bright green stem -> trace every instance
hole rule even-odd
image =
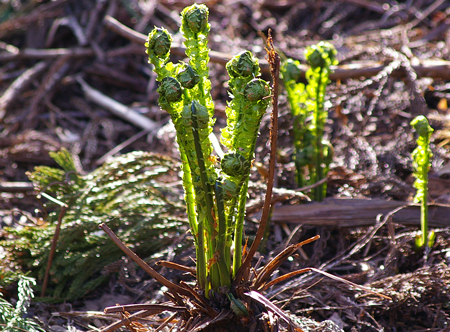
[[[234,246],[233,269],[233,277],[235,275],[241,265],[242,261],[242,249],[243,229],[245,213],[245,207],[247,198],[248,184],[249,178],[247,175],[240,191],[240,194],[238,206],[238,210],[235,227],[234,242]]]
[[[208,237],[207,255],[208,259],[212,259],[216,251],[215,244],[216,231],[214,225],[214,216],[215,212],[213,196],[212,195],[213,191],[211,185],[208,180],[208,174],[205,165],[205,161],[198,132],[196,108],[193,101],[191,107],[192,117],[192,130],[194,138],[194,143],[200,175],[200,178],[204,195],[206,214]],[[214,290],[220,287],[220,277],[215,263],[212,263],[210,273],[211,283]]]
[[[231,278],[229,268],[229,264],[227,261],[226,249],[227,231],[227,224],[225,216],[225,209],[224,204],[223,191],[220,183],[216,180],[215,189],[217,204],[217,208],[219,223],[219,229],[217,239],[217,249],[219,270],[221,283],[222,286],[231,286]]]
[[[322,79],[323,67],[320,67],[316,89],[315,94],[316,94],[315,99],[314,126],[315,124],[315,143],[314,145],[315,149],[314,153],[315,157],[315,177],[314,182],[318,182],[323,178],[322,159],[322,144],[323,128],[324,124],[322,123],[323,103],[321,90],[322,88]],[[323,201],[324,192],[324,185],[314,188],[314,196],[316,201]]]
[[[428,174],[425,178],[427,184],[424,189],[424,198],[421,203],[421,246],[427,246],[429,245],[428,236],[428,206],[427,202],[428,186]]]
[[[182,163],[183,175],[183,184],[185,192],[186,197],[185,199],[187,207],[187,211],[188,219],[193,234],[196,238],[198,232],[195,207],[194,196],[194,187],[191,180],[191,172],[188,160],[186,155],[181,147],[180,141],[179,143],[180,149],[180,155]]]
[[[247,174],[244,175],[239,186],[241,188],[239,196],[238,209],[236,220],[234,238],[234,246],[233,269],[233,277],[240,267],[242,262],[242,249],[243,229],[245,214],[245,208],[247,200],[248,186],[250,170],[249,166]],[[258,131],[262,117],[261,117],[256,127],[256,130],[253,136],[253,140],[251,144],[249,150],[248,163],[250,166],[254,156]]]
[[[180,152],[183,168],[183,182],[185,191],[188,219],[194,238],[196,245],[196,255],[197,259],[196,268],[196,273],[199,287],[205,290],[206,282],[206,259],[205,255],[204,232],[204,226],[202,221],[197,224],[197,221],[194,198],[194,187],[191,180],[191,172],[186,154],[184,152],[179,141]]]
[[[428,194],[428,166],[426,171],[423,175],[423,195],[421,201],[421,238],[419,247],[425,247],[429,246],[428,231],[428,204],[427,200]],[[423,162],[424,165],[430,165],[430,153],[428,153],[429,145],[429,136],[425,134],[424,139],[426,149],[426,153],[424,153],[424,157]]]
[[[228,203],[229,206],[226,221],[227,232],[226,243],[226,250],[225,255],[228,265],[231,269],[231,246],[233,242],[232,236],[235,232],[235,228],[233,226],[233,222],[236,218],[236,208],[237,198],[241,196],[239,194],[237,197],[233,197]],[[240,187],[241,183],[239,183]]]
[[[430,147],[430,138],[433,130],[429,125],[428,120],[422,114],[411,121],[411,124],[415,129],[418,135],[416,148],[412,154],[413,159],[414,175],[416,179],[414,186],[417,190],[414,200],[417,203],[421,203],[421,237],[416,240],[416,246],[420,248],[432,245],[434,240],[434,232],[428,232],[428,207],[427,203],[428,187],[428,174],[430,167],[430,161],[432,154]]]
[[[200,289],[206,289],[207,279],[206,275],[207,267],[205,255],[204,232],[204,226],[201,220],[198,225],[197,243],[196,250],[197,263],[196,270],[198,285]]]

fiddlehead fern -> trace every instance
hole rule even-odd
[[[161,96],[165,98],[167,103],[177,102],[181,100],[182,98],[182,88],[180,82],[178,82],[175,78],[171,77],[166,77],[162,79],[160,89],[159,87],[159,92]]]
[[[231,100],[228,104],[226,111],[227,117],[227,127],[222,130],[222,143],[232,151],[238,151],[249,160],[253,159],[254,146],[262,117],[266,110],[269,102],[268,96],[270,95],[270,89],[267,82],[260,79],[253,79],[260,74],[258,61],[248,50],[238,55],[228,62],[226,67],[230,77],[229,83]]]
[[[199,75],[197,73],[191,66],[187,65],[185,65],[183,69],[177,74],[177,78],[180,83],[184,88],[188,89],[192,89],[193,87],[199,83],[200,79]]]
[[[204,5],[199,5],[195,4],[192,6],[186,7],[181,14],[183,22],[182,23],[183,25],[182,30],[184,34],[188,40],[190,33],[195,34],[202,34],[206,36],[209,33],[210,25],[208,22],[208,18],[209,14],[208,8]]]
[[[241,265],[241,254],[243,223],[245,212],[246,196],[250,166],[253,159],[255,146],[261,120],[267,108],[269,101],[270,89],[267,82],[256,77],[260,75],[259,62],[248,50],[239,54],[227,63],[226,67],[230,77],[229,83],[231,100],[226,108],[227,120],[227,127],[222,130],[222,142],[229,150],[222,163],[222,169],[237,186],[241,190],[239,200],[231,200],[229,204],[228,225],[235,224],[234,237],[234,245],[235,249],[233,261],[233,270],[234,274]]]
[[[240,179],[244,176],[249,173],[250,167],[250,163],[241,153],[235,152],[237,153],[229,153],[224,156],[221,162],[222,171],[226,174],[231,177],[236,177],[234,178]]]
[[[433,130],[429,125],[427,118],[421,115],[412,120],[411,124],[417,132],[417,148],[412,152],[414,175],[415,179],[414,186],[417,190],[416,194],[414,198],[414,202],[421,203],[421,236],[416,239],[416,247],[421,248],[427,246],[431,247],[433,245],[435,236],[433,231],[428,234],[428,206],[427,202],[428,190],[428,174],[431,164],[432,153],[430,147],[430,138]]]
[[[149,35],[147,41],[145,45],[147,49],[147,53],[152,63],[154,62],[163,61],[161,62],[167,61],[172,41],[173,40],[170,34],[166,29],[162,28],[155,28]]]
[[[231,78],[246,77],[254,77],[259,76],[260,71],[257,59],[254,57],[250,51],[245,51],[237,55],[232,60],[227,63],[226,67],[229,74]]]
[[[181,12],[182,22],[180,29],[185,37],[184,44],[186,48],[186,54],[189,58],[189,65],[193,71],[197,73],[199,77],[199,82],[190,92],[191,100],[196,100],[207,108],[211,118],[214,114],[214,105],[210,94],[211,84],[209,78],[209,71],[207,66],[209,61],[209,49],[207,46],[207,39],[210,29],[210,25],[208,21],[209,12],[207,6],[195,4],[187,7]]]
[[[252,79],[246,86],[244,92],[244,96],[251,102],[257,102],[269,96],[270,94],[270,89],[266,81],[265,81],[261,79]],[[258,116],[259,112],[255,114],[252,114],[252,116]]]
[[[182,18],[181,32],[185,38],[184,43],[189,62],[176,64],[169,62],[169,51],[172,38],[165,29],[156,28],[150,33],[146,44],[149,62],[153,64],[160,85],[158,89],[160,106],[170,114],[176,130],[182,163],[183,177],[189,222],[195,239],[197,259],[197,277],[199,286],[208,295],[209,290],[231,285],[231,251],[233,230],[240,230],[240,234],[235,234],[234,241],[240,245],[235,248],[235,256],[239,257],[235,265],[239,267],[242,236],[242,229],[247,191],[248,176],[254,153],[256,139],[262,117],[268,105],[271,92],[268,83],[258,78],[260,71],[257,59],[248,51],[243,52],[231,60],[226,66],[230,75],[229,87],[232,98],[227,109],[227,128],[223,130],[222,140],[228,151],[221,162],[222,170],[215,168],[215,161],[209,136],[212,132],[214,107],[210,93],[211,85],[208,75],[209,50],[207,46],[207,38],[210,28],[208,21],[208,10],[206,6],[195,4],[184,9],[181,14]]]
[[[330,66],[337,64],[336,56],[337,52],[332,44],[325,42],[321,42],[306,49],[305,56],[310,67],[306,74],[308,85],[297,83],[300,75],[299,62],[290,59],[283,64],[282,74],[287,93],[293,119],[293,127],[295,153],[294,157],[297,173],[297,184],[301,186],[314,184],[326,176],[332,157],[332,149],[330,143],[323,140],[324,128],[327,117],[327,111],[325,107],[325,96],[326,88],[329,82]],[[320,202],[326,194],[326,184],[313,189],[313,197]],[[304,175],[306,167],[309,173],[309,182],[305,182]]]
[[[309,97],[307,104],[312,101],[313,105],[313,118],[310,130],[313,136],[314,158],[313,162],[313,167],[310,167],[310,176],[314,184],[326,176],[325,170],[329,165],[323,166],[325,144],[323,141],[324,128],[328,113],[324,106],[326,89],[329,82],[330,66],[337,64],[336,55],[336,50],[332,44],[325,42],[321,42],[306,49],[305,55],[307,60],[311,67],[305,74],[309,83],[306,89]],[[314,189],[314,196],[317,201],[322,201],[326,193],[326,185],[324,184]]]

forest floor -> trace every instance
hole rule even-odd
[[[210,32],[212,97],[215,101],[217,135],[226,122],[225,109],[227,100],[225,63],[235,54],[247,49],[260,59],[264,78],[269,79],[265,57],[265,37],[272,28],[274,45],[283,58],[294,58],[305,64],[304,51],[307,46],[326,40],[334,44],[338,52],[339,65],[335,67],[327,91],[329,114],[325,135],[334,147],[334,157],[327,180],[328,192],[324,203],[311,202],[306,195],[296,192],[290,112],[284,89],[280,89],[278,155],[275,183],[277,199],[269,235],[261,254],[266,262],[288,245],[318,234],[322,237],[280,268],[280,274],[307,267],[313,267],[374,290],[391,299],[378,297],[354,286],[311,272],[294,278],[265,293],[278,306],[300,317],[308,317],[317,321],[331,320],[346,331],[450,331],[450,222],[448,216],[450,204],[450,116],[450,5],[444,0],[392,1],[341,0],[293,1],[212,0],[204,2],[210,9]],[[174,36],[175,44],[181,45],[179,12],[192,1],[84,0],[26,1],[0,2],[0,240],[9,238],[2,230],[6,226],[19,227],[39,219],[41,206],[26,173],[40,165],[57,166],[48,153],[66,147],[73,156],[80,174],[89,174],[111,157],[134,151],[147,151],[173,158],[175,169],[179,160],[168,115],[158,107],[155,76],[147,62],[144,45],[145,35],[155,26],[165,26]],[[108,282],[75,300],[58,303],[43,299],[32,304],[30,314],[42,322],[49,331],[84,331],[108,325],[111,321],[97,313],[109,305],[161,301],[163,297],[158,285],[137,268],[134,280],[128,262],[108,274]],[[433,155],[430,177],[430,227],[436,234],[435,245],[426,253],[415,250],[415,239],[420,229],[418,207],[412,203],[415,193],[411,154],[417,143],[410,121],[418,115],[426,115],[434,129],[431,148]],[[257,226],[259,209],[264,195],[264,171],[267,164],[270,114],[264,117],[256,153],[257,172],[253,175],[246,233],[251,237]],[[177,254],[176,261],[184,261],[193,256],[193,243]],[[151,121],[132,120],[116,114],[121,109],[127,113],[145,117]],[[166,248],[152,255],[154,261],[168,257]],[[172,49],[174,62],[184,58],[180,48]],[[13,288],[1,290],[10,299],[16,298]],[[176,273],[157,268],[167,277],[180,278]],[[18,265],[4,262],[1,267]],[[187,235],[180,231],[181,242]],[[175,172],[172,181],[179,181]]]

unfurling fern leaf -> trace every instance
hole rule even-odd
[[[189,222],[195,239],[197,260],[197,278],[199,286],[208,297],[210,289],[216,290],[231,285],[231,251],[233,230],[235,246],[234,271],[240,266],[241,254],[242,230],[247,192],[248,179],[260,123],[269,103],[270,89],[268,83],[258,78],[260,71],[257,59],[248,51],[243,52],[231,60],[226,66],[230,76],[229,84],[231,100],[226,110],[227,116],[227,126],[222,132],[222,142],[229,149],[222,161],[222,170],[216,168],[210,137],[214,123],[214,107],[210,92],[211,86],[208,73],[209,51],[207,44],[207,37],[210,29],[208,8],[204,5],[195,4],[184,9],[181,14],[182,18],[181,31],[185,38],[184,43],[189,63],[171,64],[163,53],[158,58],[157,40],[170,41],[171,37],[163,37],[164,30],[155,28],[149,35],[147,44],[150,63],[154,65],[158,80],[161,84],[158,90],[160,94],[159,102],[161,107],[168,111],[175,126],[182,164],[183,174],[183,182]]]

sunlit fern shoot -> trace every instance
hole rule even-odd
[[[173,64],[169,59],[172,38],[165,28],[156,28],[150,33],[146,44],[149,61],[153,65],[160,85],[158,89],[160,106],[169,113],[176,130],[183,171],[183,180],[188,217],[196,248],[198,285],[209,297],[209,291],[223,287],[227,288],[231,285],[233,274],[241,264],[241,246],[248,179],[261,119],[268,106],[271,92],[268,83],[258,78],[260,71],[258,61],[250,52],[246,51],[233,58],[227,65],[231,100],[227,108],[227,126],[222,133],[222,142],[228,150],[220,164],[214,155],[209,137],[214,123],[214,106],[210,93],[211,85],[208,72],[209,52],[207,45],[207,39],[210,28],[208,21],[208,7],[195,4],[184,9],[181,14],[182,20],[181,31],[185,39],[184,43],[189,62]],[[232,258],[232,247],[234,247],[234,257]]]
[[[430,138],[434,130],[430,126],[426,117],[421,114],[411,121],[411,124],[416,131],[417,137],[417,146],[412,153],[414,175],[415,179],[414,186],[417,190],[416,194],[413,201],[421,204],[421,235],[416,240],[416,248],[422,248],[426,246],[432,247],[435,237],[434,232],[428,232],[428,206],[427,202],[428,190],[428,173],[430,169],[432,153],[430,147]]]
[[[337,52],[331,43],[321,42],[316,45],[311,46],[306,49],[305,56],[310,67],[306,73],[307,85],[298,82],[300,75],[299,62],[289,59],[283,64],[282,73],[293,120],[292,130],[294,138],[294,147],[295,151],[294,158],[297,175],[297,183],[299,187],[316,183],[326,177],[332,157],[333,150],[329,142],[323,139],[325,125],[327,118],[327,109],[325,105],[325,98],[326,88],[329,82],[330,66],[338,64],[336,58]],[[313,189],[312,195],[315,200],[320,201],[326,196],[326,183]],[[306,168],[309,174],[309,179],[305,180]]]

